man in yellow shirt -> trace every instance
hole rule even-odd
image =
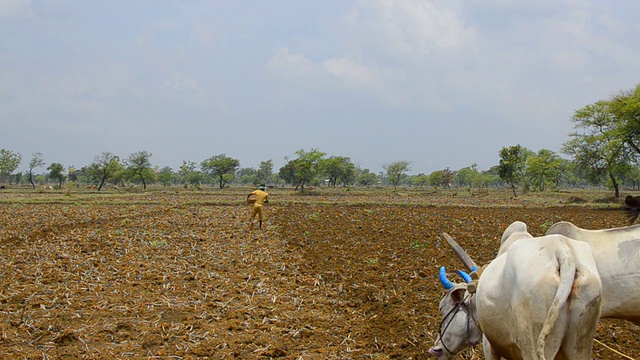
[[[249,202],[255,199],[253,203],[253,207],[251,215],[251,221],[252,225],[256,215],[258,215],[259,223],[259,228],[260,230],[262,225],[263,219],[263,204],[268,203],[268,195],[269,195],[266,191],[266,186],[263,184],[261,184],[258,189],[250,193],[247,197],[247,201]]]

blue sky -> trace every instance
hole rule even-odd
[[[377,172],[386,164],[401,160],[412,162],[411,173],[428,173],[448,167],[454,170],[476,163],[482,171],[498,163],[501,147],[520,144],[532,150],[549,149],[559,153],[572,130],[571,115],[577,109],[640,83],[640,22],[640,1],[539,0],[533,1],[482,0],[404,1],[378,0],[356,1],[341,0],[311,1],[0,0],[0,148],[20,153],[24,159],[18,171],[26,169],[33,152],[43,153],[45,162],[78,167],[90,164],[96,156],[107,151],[125,158],[136,151],[149,151],[154,165],[178,168],[184,160],[198,162],[222,153],[240,160],[241,167],[258,167],[261,161],[272,159],[276,170],[298,150],[318,149],[330,155],[346,156],[364,168]]]

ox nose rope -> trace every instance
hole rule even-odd
[[[443,335],[446,331],[449,326],[452,322],[454,318],[456,313],[461,310],[465,312],[467,316],[466,319],[466,330],[467,342],[474,346],[478,344],[470,341],[470,318],[479,329],[477,322],[473,319],[468,306],[465,302],[469,299],[469,303],[471,300],[470,295],[468,292],[464,299],[447,313],[444,318],[440,325],[439,337],[443,347],[449,354],[455,354],[447,346],[444,340]],[[443,327],[443,323],[448,319],[444,328]]]

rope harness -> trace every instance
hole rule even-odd
[[[466,302],[468,298],[470,305],[472,293],[467,292],[467,294],[464,299],[448,312],[443,319],[440,324],[439,336],[443,347],[450,355],[455,353],[449,349],[444,341],[443,335],[446,331],[454,319],[457,312],[463,310],[466,314],[466,340],[472,347],[477,345],[479,342],[474,342],[470,340],[470,333],[471,331],[470,326],[471,320],[479,330],[480,327],[476,320],[472,315],[470,311],[469,306]]]

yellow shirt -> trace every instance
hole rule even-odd
[[[261,190],[256,190],[251,193],[252,194],[256,196],[256,200],[254,204],[255,205],[260,205],[264,204],[267,200],[269,194],[268,193]]]

